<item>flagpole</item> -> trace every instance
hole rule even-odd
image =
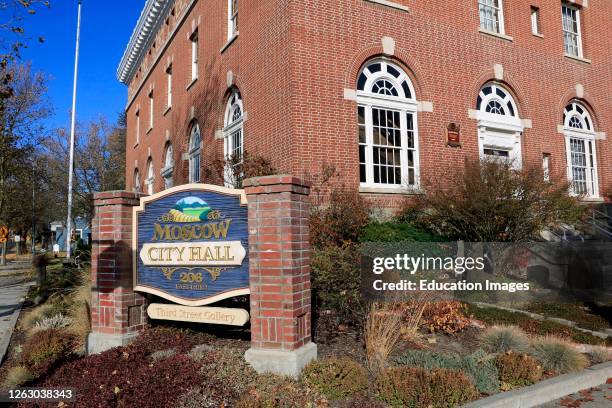
[[[71,120],[70,146],[69,163],[68,190],[66,241],[67,258],[71,258],[72,214],[73,186],[74,160],[75,134],[76,120],[76,104],[77,90],[78,68],[79,55],[80,35],[82,1],[78,0],[78,10],[77,27],[76,44],[74,70],[73,95],[72,103]]]

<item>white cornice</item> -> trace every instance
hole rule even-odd
[[[147,0],[121,60],[117,72],[117,79],[124,84],[128,84],[142,60],[147,50],[154,38],[163,20],[174,0]]]

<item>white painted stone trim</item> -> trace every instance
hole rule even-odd
[[[394,39],[386,36],[382,38],[381,43],[382,41],[383,53],[386,55],[390,56],[394,56],[395,54],[395,50],[396,44]]]
[[[363,0],[367,2],[381,5],[400,10],[407,12],[410,11],[408,7],[389,0]]]
[[[434,109],[433,102],[429,101],[419,101],[418,104],[417,111],[420,112],[424,112],[433,113]]]
[[[350,89],[344,89],[344,99],[354,101],[358,100],[357,99],[356,90]]]

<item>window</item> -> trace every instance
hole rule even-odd
[[[228,0],[228,41],[238,34],[237,23],[238,25],[238,0]]]
[[[140,127],[141,129],[140,122],[140,112],[139,108],[136,112],[136,140],[135,145],[139,144],[140,138]]]
[[[164,188],[167,189],[173,187],[173,174],[174,162],[172,144],[168,143],[165,149],[164,161],[164,165],[161,171],[161,175],[164,180]]]
[[[359,77],[357,86],[360,181],[362,187],[388,188],[409,187],[419,187],[419,170],[417,116],[417,103],[413,87],[407,74],[398,66],[385,60],[373,60],[363,69]]]
[[[167,76],[167,108],[170,108],[172,105],[172,65],[170,65],[167,70],[166,72]]]
[[[188,154],[189,160],[189,183],[200,183],[201,155],[201,135],[199,126],[196,122],[192,127],[190,135],[189,144],[189,150]]]
[[[242,175],[238,173],[237,168],[242,164],[243,154],[243,125],[244,121],[243,106],[240,93],[236,90],[234,90],[228,101],[225,115],[224,140],[224,154],[227,164],[225,170],[225,182],[226,186],[236,188],[240,186]]]
[[[518,110],[513,97],[501,84],[489,83],[482,87],[477,99],[478,138],[481,158],[511,161],[516,168],[520,168],[522,164],[521,139],[523,128],[522,122],[518,116]]]
[[[504,28],[503,13],[502,0],[478,0],[479,7],[480,23],[481,29],[495,33],[504,34]]]
[[[540,11],[538,7],[532,6],[531,9],[531,18],[532,34],[537,35],[541,35],[540,15]]]
[[[548,153],[544,153],[543,156],[543,163],[542,161],[543,167],[543,175],[544,181],[549,182],[550,180],[550,165],[551,155]]]
[[[196,31],[191,38],[191,80],[194,81],[198,78],[198,60],[199,56],[198,43],[198,32]]]
[[[152,90],[149,94],[149,130],[153,128],[154,122],[154,98]]]
[[[151,158],[150,157],[147,163],[147,178],[145,182],[145,183],[147,187],[147,194],[149,195],[153,195],[154,193],[154,171],[153,162]]]
[[[564,115],[564,133],[566,140],[566,151],[568,167],[568,177],[574,194],[589,197],[598,197],[597,155],[596,157],[595,134],[593,127],[593,123],[590,115],[586,108],[578,102],[572,102],[565,108]]]
[[[580,13],[578,8],[567,4],[562,4],[562,21],[564,40],[564,45],[565,53],[572,56],[582,57],[581,31],[580,24]]]
[[[141,188],[140,175],[138,169],[135,169],[134,174],[134,186],[133,188],[134,192],[141,192]]]

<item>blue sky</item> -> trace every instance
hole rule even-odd
[[[126,103],[127,87],[116,80],[115,73],[121,57],[146,0],[84,0],[82,12],[81,50],[77,100],[77,121],[82,122],[98,118],[102,114],[114,123],[118,113],[124,109]],[[50,77],[48,84],[49,94],[54,110],[53,116],[48,119],[46,125],[50,128],[68,126],[72,99],[72,89],[77,13],[77,0],[52,0],[50,9],[41,8],[36,15],[26,16],[25,25],[27,35],[30,39],[28,48],[22,52],[22,60],[31,61],[35,70],[46,72]],[[42,35],[46,41],[41,45],[35,39]]]

